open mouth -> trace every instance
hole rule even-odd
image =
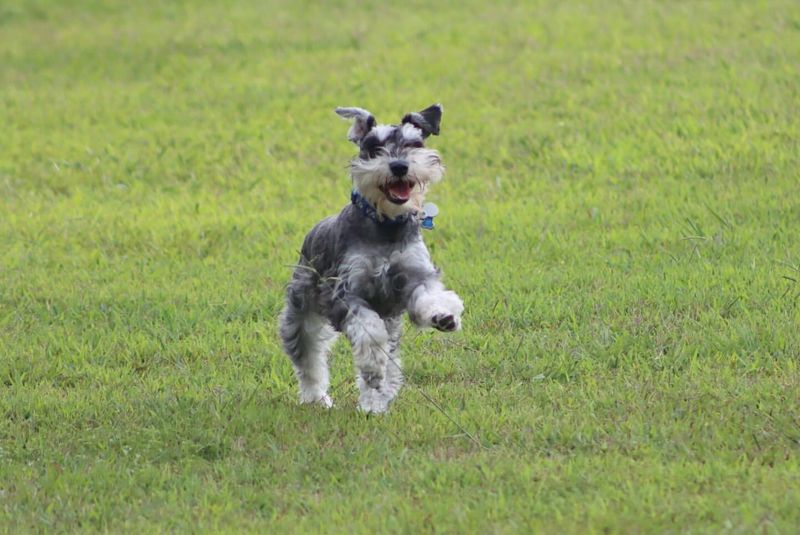
[[[406,180],[401,179],[390,183],[381,187],[381,189],[389,201],[395,204],[403,204],[409,200],[412,189],[412,184]]]

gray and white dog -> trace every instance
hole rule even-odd
[[[439,153],[424,146],[425,138],[438,134],[442,113],[442,105],[435,104],[421,111],[405,115],[399,125],[378,125],[370,112],[360,108],[336,108],[337,115],[353,121],[347,138],[359,147],[359,154],[349,164],[353,183],[352,202],[337,215],[322,220],[305,237],[299,262],[287,289],[285,306],[280,319],[280,334],[299,381],[301,402],[333,406],[329,394],[328,351],[338,332],[344,333],[352,347],[357,375],[360,408],[367,413],[385,413],[403,383],[398,349],[403,313],[408,312],[411,321],[419,327],[432,327],[442,331],[460,330],[463,304],[457,294],[445,288],[420,234],[420,221],[423,199],[429,185],[442,179],[444,170]]]

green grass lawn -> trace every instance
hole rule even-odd
[[[800,3],[786,1],[312,2],[161,2],[5,0],[0,5],[0,532],[132,532],[547,533],[588,532],[795,533],[800,525]],[[333,411],[298,406],[294,376],[277,338],[277,313],[304,234],[318,220],[339,210],[349,199],[347,125],[331,111],[338,105],[363,106],[386,123],[437,101],[445,105],[441,137],[432,139],[449,171],[428,197],[441,207],[436,230],[424,236],[447,281],[466,301],[463,331],[452,336],[409,328],[403,346],[408,383],[388,415],[372,418],[357,412],[351,357],[343,341],[333,350]]]

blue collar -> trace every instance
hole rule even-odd
[[[361,214],[382,226],[396,226],[404,224],[411,219],[411,214],[407,213],[399,216],[393,219],[384,216],[380,216],[377,211],[355,188],[352,192],[351,197],[352,204],[359,209]]]

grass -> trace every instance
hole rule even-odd
[[[800,527],[800,236],[798,229],[800,6],[794,1],[450,2],[148,2],[5,0],[0,12],[0,532],[394,532],[489,533],[638,532],[791,533]],[[465,330],[453,336],[410,330],[403,345],[409,383],[388,415],[378,418],[358,414],[348,347],[338,344],[333,357],[334,411],[297,406],[293,375],[276,338],[276,314],[304,233],[321,217],[336,212],[348,199],[346,125],[331,112],[336,105],[363,105],[387,123],[438,100],[445,104],[442,136],[433,141],[448,166],[448,177],[429,196],[442,208],[435,231],[424,235],[447,280],[466,300]],[[428,395],[479,441],[477,446],[427,400]]]

